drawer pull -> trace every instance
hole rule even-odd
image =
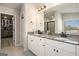
[[[40,40],[41,40],[41,39],[40,38]]]
[[[56,52],[59,52],[57,49]]]
[[[53,51],[56,51],[54,48]]]
[[[44,44],[43,46],[45,46]]]
[[[30,41],[33,42],[33,40]]]

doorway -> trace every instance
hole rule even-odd
[[[3,14],[1,12],[1,48],[4,49],[2,48],[10,47],[14,45],[13,34],[13,15]]]
[[[51,33],[52,34],[56,33],[55,32],[55,22],[53,21],[49,21],[51,22],[47,22],[47,31],[48,29]]]

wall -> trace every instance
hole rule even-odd
[[[60,33],[64,30],[61,28],[63,28],[62,24],[63,24],[62,20],[62,16],[60,12],[56,11],[55,14],[55,33]]]
[[[64,13],[62,14],[63,20],[66,19],[78,18],[79,18],[79,13]]]
[[[32,4],[24,4],[22,7],[20,16],[21,18],[22,13],[24,15],[24,19],[20,19],[20,33],[21,31],[20,35],[21,33],[20,38],[20,42],[22,47],[23,45],[25,51],[26,50],[28,49],[27,40],[27,32],[32,32],[36,30],[35,26],[36,27],[35,19],[36,21],[35,17],[36,18],[35,10],[36,10],[33,6]]]
[[[15,17],[15,39],[14,37],[15,41],[15,45],[18,45],[19,43],[19,38],[20,40],[19,36],[20,38],[20,34],[19,31],[20,33],[19,27],[20,29],[19,20],[19,11],[14,9],[2,6],[0,6],[0,13],[8,14],[16,16]]]
[[[24,50],[28,50],[28,46],[27,37],[27,33],[29,32],[33,32],[39,30],[37,29],[41,29],[42,32],[44,29],[44,22],[42,21],[43,19],[43,13],[38,13],[36,7],[35,8],[34,4],[28,3],[30,4],[27,3],[23,5],[21,10],[20,17],[23,13],[24,17],[24,19],[20,19],[20,33],[21,31],[20,36],[20,42],[22,47],[23,45],[24,49]],[[40,24],[41,22],[41,26]],[[42,25],[42,23],[43,23],[43,24]]]
[[[44,12],[37,12],[36,15],[36,30],[39,30],[43,32],[44,30]]]
[[[23,4],[21,9],[20,16],[20,45],[23,46],[24,46],[24,42],[23,44],[24,40],[24,25],[25,27],[24,23],[25,19],[24,15],[25,13],[25,5]],[[23,16],[24,18],[22,19],[21,17]]]

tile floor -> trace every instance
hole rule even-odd
[[[1,38],[1,47],[2,49],[8,47],[13,46],[13,41],[12,37],[8,37],[10,38]]]
[[[9,55],[7,56],[36,56],[30,51],[24,51],[23,47],[17,47],[11,46],[13,47],[2,48],[4,49],[0,50],[0,53],[4,53]],[[1,54],[1,56],[2,56],[2,55]]]
[[[5,53],[9,55],[7,56],[21,56],[23,52],[23,48],[21,47],[15,47],[11,46],[13,47],[9,47],[1,49],[0,53],[1,51],[1,53]]]
[[[0,56],[4,56],[6,54],[9,56],[36,56],[30,51],[24,51],[24,48],[19,46],[17,47],[15,47],[12,41],[12,38],[4,38],[4,40],[3,38],[1,42],[3,43],[1,43],[2,45],[1,44],[2,48],[0,51]]]

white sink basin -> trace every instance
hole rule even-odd
[[[72,41],[67,38],[57,37],[54,38],[54,39],[63,41],[76,44],[79,44],[78,42]]]
[[[66,38],[58,37],[53,38],[55,39],[64,41],[68,41],[68,39]]]
[[[69,41],[65,41],[68,42],[76,44],[79,44],[78,42],[67,40]]]

